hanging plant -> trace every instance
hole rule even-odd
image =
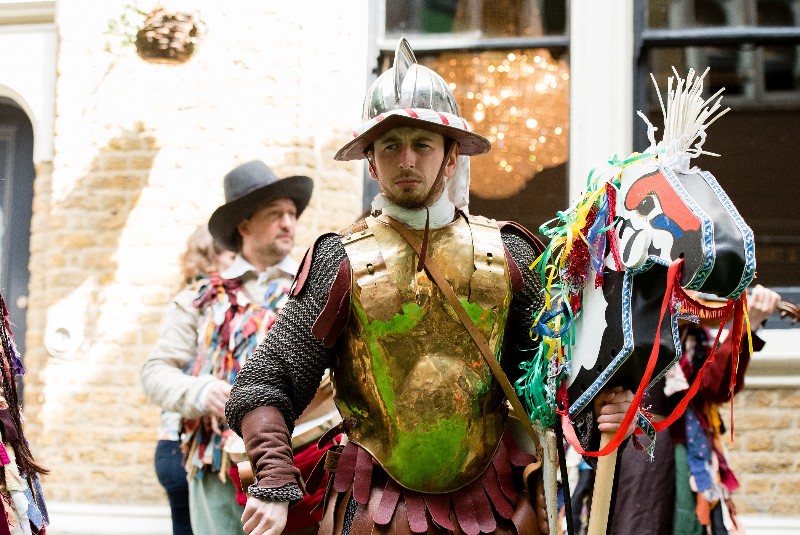
[[[138,54],[144,60],[155,63],[164,63],[175,64],[187,62],[194,52],[195,45],[200,34],[201,21],[196,15],[183,12],[170,12],[159,6],[148,14],[142,26],[136,34],[134,43]]]
[[[148,12],[143,10],[136,4],[129,3],[124,5],[122,13],[117,17],[109,20],[104,35],[106,36],[105,51],[114,54],[130,46],[134,46],[138,30],[142,27],[148,16]]]

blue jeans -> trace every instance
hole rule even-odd
[[[173,535],[193,535],[190,521],[189,504],[189,496],[187,474],[182,464],[182,455],[179,441],[161,440],[157,444],[155,454],[155,470],[159,481],[166,491],[170,505],[173,530]]]

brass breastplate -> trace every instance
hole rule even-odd
[[[425,271],[416,272],[417,256],[401,236],[381,221],[368,217],[368,230],[342,238],[352,268],[351,317],[339,347],[339,357],[334,372],[337,405],[343,417],[355,417],[360,423],[348,433],[349,439],[368,450],[389,475],[406,488],[427,493],[446,493],[464,486],[479,476],[492,459],[502,435],[505,413],[502,407],[504,397],[477,347],[433,281],[429,280]],[[471,215],[469,224],[462,218],[444,228],[430,230],[428,252],[439,266],[492,350],[499,356],[511,294],[509,274],[499,230],[494,222]]]

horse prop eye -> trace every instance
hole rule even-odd
[[[636,212],[645,217],[651,213],[656,207],[656,203],[654,199],[652,194],[644,197],[639,203],[636,207]]]

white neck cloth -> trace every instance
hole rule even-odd
[[[409,209],[401,207],[393,203],[381,193],[378,193],[372,201],[372,207],[373,211],[379,211],[403,223],[408,227],[412,229],[423,229],[425,226],[426,216],[426,212],[425,208],[419,209]],[[429,224],[430,228],[441,228],[451,223],[455,217],[455,205],[450,199],[445,188],[440,196],[432,205],[428,207],[430,218]]]

